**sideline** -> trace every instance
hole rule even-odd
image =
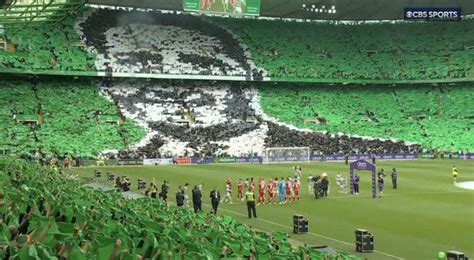
[[[336,242],[342,244],[352,246],[355,244],[344,241],[318,234],[310,232],[306,233],[308,234],[328,240]],[[401,260],[405,259],[404,258],[379,251],[375,250],[372,252],[382,255],[396,259]],[[274,225],[286,228],[291,228],[290,226],[286,226],[282,224],[263,219],[259,218],[255,220],[268,223]],[[244,217],[247,217],[247,215],[234,211],[220,208],[219,211],[222,211],[230,213],[236,215]],[[210,208],[211,206],[203,203],[203,206],[209,207]]]
[[[383,198],[388,197],[395,197],[412,196],[427,195],[442,194],[461,193],[468,193],[471,191],[465,190],[459,190],[457,191],[436,191],[430,192],[416,193],[412,193],[392,194],[384,194]],[[352,195],[349,192],[346,196],[328,197],[323,199],[325,200],[338,199],[343,199],[362,198],[372,198],[372,196],[370,195],[361,195],[363,196],[357,195]]]

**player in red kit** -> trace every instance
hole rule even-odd
[[[214,0],[201,0],[201,10],[209,10],[214,3]]]
[[[274,180],[270,179],[267,185],[269,198],[269,203],[271,204],[275,204],[275,194],[276,182]]]
[[[296,179],[293,186],[293,201],[294,201],[298,200],[298,202],[300,197],[299,195],[300,187],[300,183],[299,178],[296,178]]]
[[[237,192],[238,192],[237,196],[238,200],[242,200],[241,201],[245,198],[243,196],[244,184],[242,180],[243,179],[239,179],[237,186]]]
[[[265,202],[265,186],[266,188],[265,182],[263,178],[261,178],[259,182],[259,189],[258,204],[261,205],[259,204],[264,204]]]
[[[249,190],[253,192],[255,189],[255,184],[253,176],[250,180],[249,185]]]
[[[226,193],[224,199],[221,201],[224,203],[231,203],[232,205],[232,182],[230,178],[229,177],[226,181]]]
[[[291,202],[292,193],[292,189],[291,180],[288,176],[285,186],[285,190],[286,192],[285,201],[288,202],[286,203]]]

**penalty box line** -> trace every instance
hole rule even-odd
[[[338,243],[347,245],[352,246],[354,246],[354,244],[350,243],[330,237],[310,232],[308,232],[308,234],[328,240],[330,240]],[[268,223],[274,225],[286,228],[291,228],[290,226],[286,226],[282,224],[267,220],[259,218],[256,218],[257,221],[260,221]],[[375,250],[373,252],[386,256],[396,259],[402,260],[404,258],[379,251]],[[221,208],[218,210],[227,212],[244,217],[248,217],[248,216],[239,212]],[[210,205],[206,204],[202,204],[207,207],[211,207]]]

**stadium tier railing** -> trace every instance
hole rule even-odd
[[[125,78],[148,79],[161,79],[194,80],[225,81],[257,81],[289,83],[323,83],[346,84],[425,84],[448,83],[474,82],[474,77],[449,79],[431,79],[409,80],[379,80],[343,79],[308,78],[286,77],[264,77],[260,80],[252,77],[250,79],[244,76],[224,76],[202,75],[174,74],[139,73],[108,73],[104,71],[71,71],[49,70],[19,69],[10,69],[0,68],[0,74],[34,75],[55,76],[71,76],[84,77],[107,78]]]

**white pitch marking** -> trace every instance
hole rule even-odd
[[[307,233],[309,234],[318,237],[319,237],[346,245],[353,246],[354,244],[343,241],[333,238],[318,234],[310,232]],[[292,228],[288,226],[287,226],[274,222],[259,218],[256,218],[256,220],[268,223],[273,225],[280,226],[286,228]],[[404,258],[379,251],[375,250],[373,252],[390,257],[396,259],[402,260]],[[220,209],[218,210],[228,212],[240,216],[247,217],[247,215],[241,213],[226,209]],[[203,206],[210,207],[210,205],[204,204],[202,205],[205,205]]]
[[[460,193],[467,193],[470,191],[442,191],[438,192],[434,191],[434,192],[412,193],[392,194],[384,194],[384,197],[396,197],[409,196],[426,195],[441,194]],[[340,199],[359,198],[370,198],[373,196],[369,195],[363,195],[363,196],[347,194],[352,196],[348,196],[328,197],[323,199]]]
[[[463,189],[474,190],[474,181],[468,181],[466,182],[460,182],[455,184],[455,186]]]

